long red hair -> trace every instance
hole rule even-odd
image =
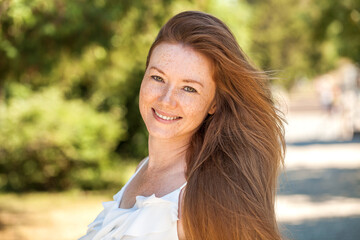
[[[279,169],[283,162],[285,146],[283,132],[283,118],[274,105],[268,86],[266,74],[252,66],[231,32],[223,22],[211,15],[195,11],[187,11],[179,14],[170,19],[161,29],[149,52],[147,60],[147,66],[153,50],[161,42],[179,43],[192,48],[208,57],[213,63],[213,78],[216,84],[216,110],[214,114],[207,116],[192,138],[187,153],[187,167],[186,172],[187,186],[184,192],[182,218],[186,239],[190,240],[271,239],[281,239],[277,226],[274,207],[276,184]]]

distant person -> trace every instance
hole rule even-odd
[[[332,75],[330,74],[326,74],[317,81],[316,85],[317,91],[319,95],[319,99],[322,107],[328,114],[332,114],[334,110],[335,104],[336,88],[334,83],[333,82],[334,80]]]
[[[252,66],[238,45],[233,35],[225,24],[215,17],[205,13],[193,11],[187,11],[174,16],[162,27],[149,52],[146,65],[146,70],[140,89],[139,108],[149,134],[148,145],[150,154],[139,165],[135,173],[124,187],[114,197],[114,201],[104,203],[104,209],[89,226],[87,234],[80,239],[166,240],[185,239],[189,240],[274,239],[281,239],[274,212],[274,201],[278,170],[283,161],[284,140],[282,120],[273,104],[265,74]]]

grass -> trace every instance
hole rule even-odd
[[[111,201],[114,194],[119,190],[121,186],[116,190],[112,190],[92,192],[87,192],[75,190],[59,193],[41,193],[37,192],[20,194],[10,193],[0,193],[0,240],[28,240],[32,239],[43,240],[41,239],[64,240],[77,239],[86,233],[87,225],[92,222],[102,209],[102,202]],[[122,174],[127,180],[135,170],[136,163],[126,169]]]

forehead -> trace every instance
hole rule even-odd
[[[190,47],[177,43],[162,43],[157,46],[153,50],[151,55],[149,64],[149,68],[153,66],[159,68],[167,74],[178,74],[185,78],[195,78],[199,80],[203,80],[212,79],[213,73],[213,66],[211,60],[203,54],[199,52],[194,50]]]

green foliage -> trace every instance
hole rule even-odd
[[[360,2],[355,0],[338,1],[336,0],[307,1],[287,0],[271,0],[269,1],[250,1],[254,12],[253,18],[251,19],[252,37],[253,42],[251,49],[254,58],[259,65],[266,70],[279,70],[278,82],[289,89],[297,80],[304,78],[310,78],[330,70],[336,65],[340,58],[344,57],[348,58],[357,63],[360,63]]]
[[[303,53],[311,52],[309,35],[302,31],[307,28],[307,24],[303,19],[304,9],[301,5],[301,1],[293,0],[289,1],[285,0],[263,2],[258,4],[259,8],[255,8],[255,15],[252,21],[252,26],[254,27],[253,38],[252,52],[256,52],[254,58],[258,64],[266,70],[281,70],[277,76],[281,78],[281,84],[289,87],[295,79],[303,77],[306,70],[310,69],[308,55]],[[286,70],[284,72],[284,66],[286,66]]]
[[[117,141],[123,136],[124,130],[121,120],[121,112],[98,113],[81,100],[64,100],[59,90],[55,88],[49,88],[24,98],[18,97],[13,97],[8,105],[0,104],[0,189],[20,191],[28,189],[47,190],[58,190],[73,187],[90,188],[94,189],[103,187],[105,183],[99,178],[101,173],[108,165]],[[17,86],[12,86],[12,91],[17,93]],[[18,92],[24,92],[21,86]]]
[[[360,1],[352,0],[337,1],[335,0],[322,0],[314,2],[314,8],[317,14],[314,14],[312,25],[312,29],[311,36],[313,40],[313,47],[320,46],[319,50],[319,54],[316,62],[314,62],[315,66],[322,71],[327,71],[331,69],[339,58],[344,57],[348,58],[359,64],[360,62]]]

